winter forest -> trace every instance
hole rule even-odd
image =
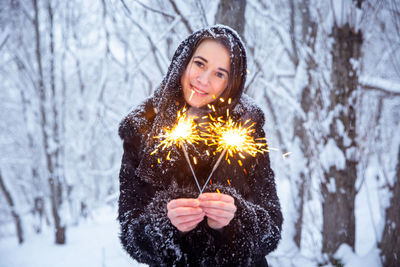
[[[198,29],[218,23],[230,26],[240,34],[247,47],[248,59],[248,73],[246,91],[262,108],[266,116],[265,128],[273,167],[284,218],[282,238],[277,249],[267,257],[270,266],[400,266],[400,0],[285,0],[279,1],[257,0],[204,0],[194,1],[172,0],[0,0],[0,266],[139,266],[123,250],[118,240],[117,203],[119,192],[118,172],[121,166],[122,143],[118,135],[118,127],[122,118],[156,89],[165,74],[175,49],[186,36]]]

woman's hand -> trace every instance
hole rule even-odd
[[[214,228],[212,229],[218,230],[228,225],[233,218],[237,209],[234,203],[234,199],[229,195],[217,193],[205,193],[199,196],[200,206],[205,213],[209,227]]]
[[[204,219],[205,214],[199,206],[200,203],[198,199],[182,198],[176,199],[170,201],[167,205],[168,214],[167,215],[171,222],[179,231],[183,232],[187,232],[193,230],[198,224],[200,222]]]

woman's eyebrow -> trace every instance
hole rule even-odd
[[[206,62],[207,63],[209,62],[204,58],[201,56],[194,56],[193,59],[198,58]],[[222,68],[219,67],[218,70],[222,71],[227,73],[229,77],[229,73],[226,69]]]
[[[226,69],[218,67],[220,68],[217,68],[221,71],[226,72],[226,73],[229,77],[229,73]]]
[[[201,56],[195,56],[192,58],[196,59],[194,58],[199,58],[207,63],[209,62],[204,58]]]

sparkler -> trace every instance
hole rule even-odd
[[[221,153],[202,189],[201,188],[200,194],[203,192],[208,182],[219,165],[223,157],[225,156],[225,160],[230,164],[229,156],[233,158],[236,153],[241,159],[245,159],[245,153],[255,157],[257,153],[269,152],[266,146],[266,142],[260,142],[265,140],[265,138],[259,138],[255,139],[252,135],[255,131],[254,127],[256,123],[251,123],[250,119],[246,121],[243,125],[239,122],[234,122],[232,118],[229,115],[229,110],[226,111],[227,119],[225,120],[221,117],[217,117],[215,118],[209,115],[211,121],[208,126],[208,133],[203,134],[205,137],[206,142],[209,141],[209,146],[217,145],[216,152],[221,152]],[[242,165],[241,161],[239,158],[238,162],[241,167]],[[246,174],[245,168],[244,170]]]
[[[194,144],[201,140],[197,126],[192,119],[187,118],[186,109],[185,107],[182,111],[178,111],[177,116],[177,123],[172,129],[166,128],[163,129],[165,133],[154,137],[154,138],[158,139],[162,139],[154,151],[149,154],[152,155],[156,153],[159,149],[164,150],[174,145],[176,145],[179,149],[181,146],[186,160],[189,166],[197,186],[200,192],[201,189],[189,158],[187,151],[185,147],[185,143]],[[170,150],[166,158],[168,160],[170,160],[171,151]]]
[[[254,157],[259,153],[270,152],[267,146],[264,138],[253,138],[255,131],[254,127],[257,123],[252,123],[250,119],[244,122],[234,122],[229,113],[229,108],[226,112],[226,120],[222,116],[214,117],[210,114],[208,115],[210,122],[200,124],[205,126],[206,131],[201,133],[192,119],[187,118],[186,109],[185,108],[177,113],[177,123],[171,129],[167,127],[163,129],[164,133],[154,137],[161,140],[154,151],[150,153],[152,155],[159,150],[164,150],[174,145],[183,150],[185,158],[189,166],[198,188],[201,195],[213,174],[220,164],[225,155],[225,161],[231,164],[230,158],[234,158],[236,154],[240,157],[238,164],[243,167],[241,159],[245,159],[247,154]],[[210,146],[217,146],[214,153],[220,152],[218,159],[214,165],[210,174],[202,188],[200,186],[191,163],[185,144],[196,144],[201,140]],[[169,151],[165,159],[170,160],[171,151]],[[215,108],[212,104],[208,107],[215,112]],[[194,164],[197,164],[197,158],[193,157]],[[227,104],[231,104],[231,99],[229,99]],[[246,168],[242,170],[247,174]],[[210,155],[207,149],[206,151],[207,155]],[[225,100],[219,99],[222,103]],[[157,160],[160,164],[160,159]]]

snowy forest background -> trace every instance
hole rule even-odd
[[[283,238],[277,250],[267,256],[270,266],[400,266],[400,0],[288,0],[278,1],[256,0],[204,0],[194,1],[172,0],[0,0],[0,266],[130,266],[133,262],[122,250],[118,242],[117,201],[119,192],[118,175],[123,147],[117,133],[119,122],[132,108],[152,93],[166,72],[170,59],[181,40],[194,30],[217,23],[229,25],[240,33],[247,46],[249,73],[245,91],[263,108],[267,119],[265,128],[269,146],[279,149],[270,153],[284,216]]]

